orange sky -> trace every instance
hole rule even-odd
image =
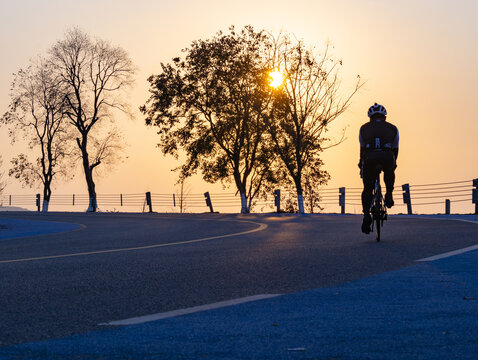
[[[332,135],[347,126],[347,139],[343,144],[324,153],[326,167],[332,175],[331,187],[345,186],[358,187],[362,185],[358,173],[358,128],[367,120],[366,109],[375,101],[385,105],[389,114],[388,120],[399,127],[401,138],[397,175],[397,187],[404,183],[417,184],[478,178],[478,163],[476,152],[478,125],[475,108],[478,55],[478,27],[475,16],[478,12],[478,3],[472,0],[444,1],[378,1],[374,0],[324,1],[230,1],[218,0],[184,1],[110,0],[104,1],[20,0],[1,3],[0,14],[0,112],[4,112],[8,105],[11,74],[27,64],[30,57],[43,53],[57,40],[62,38],[65,30],[75,25],[94,36],[101,37],[125,48],[139,68],[135,87],[131,94],[131,105],[136,111],[136,120],[132,121],[119,116],[118,121],[128,142],[128,158],[114,171],[96,180],[98,193],[136,193],[148,190],[159,193],[173,192],[176,175],[168,171],[179,164],[172,158],[164,158],[155,146],[156,138],[154,129],[146,128],[141,114],[136,110],[148,97],[146,77],[159,71],[160,62],[167,62],[195,39],[209,37],[219,30],[225,30],[232,24],[238,27],[248,24],[274,32],[287,31],[320,49],[329,40],[334,46],[334,54],[345,62],[342,73],[344,90],[350,89],[357,73],[368,83],[354,99],[351,108],[331,129]],[[69,183],[56,183],[56,193],[87,193],[82,175],[79,171],[77,178]],[[10,145],[5,129],[0,129],[1,146],[5,171],[11,157],[25,150]],[[216,190],[222,187],[203,183],[198,177],[190,181],[193,193]],[[32,193],[37,191],[23,188],[12,179],[8,179],[7,193]],[[461,206],[462,211],[472,211],[470,204]]]

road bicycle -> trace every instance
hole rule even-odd
[[[374,187],[371,207],[372,223],[372,232],[375,225],[376,239],[378,243],[381,238],[381,229],[384,223],[387,219],[387,210],[384,202],[384,198],[382,193],[380,181],[380,173],[382,172],[382,168],[379,166],[377,166],[376,173],[377,173]]]

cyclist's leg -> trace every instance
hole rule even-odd
[[[375,184],[376,170],[375,171],[376,166],[375,161],[366,160],[363,165],[363,182],[364,188],[362,194],[362,205],[364,216],[362,224],[362,232],[368,234],[371,230],[372,219],[370,214],[370,210],[372,201],[373,193],[373,189]]]
[[[364,214],[369,213],[372,201],[373,191],[375,185],[376,173],[376,168],[377,162],[373,159],[364,161],[362,178],[363,182],[363,186],[364,186],[361,199],[362,199],[362,208]]]
[[[394,205],[393,194],[395,179],[395,171],[394,173],[396,167],[395,160],[392,153],[390,152],[384,160],[383,168],[384,174],[384,181],[386,186],[385,203],[388,208],[390,208]]]

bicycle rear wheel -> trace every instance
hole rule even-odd
[[[380,242],[381,228],[381,221],[380,217],[377,217],[373,220],[375,220],[376,230],[376,241],[379,242]]]

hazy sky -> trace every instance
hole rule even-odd
[[[43,53],[72,26],[78,26],[90,34],[108,40],[127,49],[138,68],[136,85],[131,94],[131,104],[136,112],[136,121],[118,118],[127,140],[129,158],[114,171],[96,180],[98,193],[136,193],[148,190],[159,193],[172,193],[177,176],[169,170],[178,165],[171,157],[164,158],[156,147],[155,129],[145,127],[143,118],[137,109],[148,97],[148,76],[159,71],[161,62],[167,62],[195,39],[210,37],[219,30],[226,30],[231,24],[240,27],[248,24],[274,32],[287,31],[320,49],[329,40],[334,46],[334,55],[344,61],[342,74],[344,91],[349,90],[357,74],[367,81],[366,85],[354,99],[350,110],[334,124],[332,135],[347,126],[347,139],[345,143],[324,153],[325,164],[332,176],[330,186],[361,186],[357,165],[359,150],[357,136],[360,125],[367,120],[366,111],[374,101],[384,104],[389,112],[388,120],[399,127],[401,138],[397,175],[397,186],[404,183],[417,184],[478,178],[477,142],[478,120],[476,114],[478,47],[477,2],[473,0],[416,0],[412,1],[374,0],[323,1],[319,0],[272,1],[180,0],[94,0],[73,1],[65,0],[0,0],[0,49],[0,112],[7,110],[12,73],[27,65],[30,58]],[[4,172],[11,157],[24,150],[10,144],[4,129],[0,129],[1,150],[4,158]],[[75,181],[55,185],[57,193],[87,193],[80,171]],[[195,179],[191,182],[195,194],[218,188]],[[32,193],[10,179],[7,193]]]

